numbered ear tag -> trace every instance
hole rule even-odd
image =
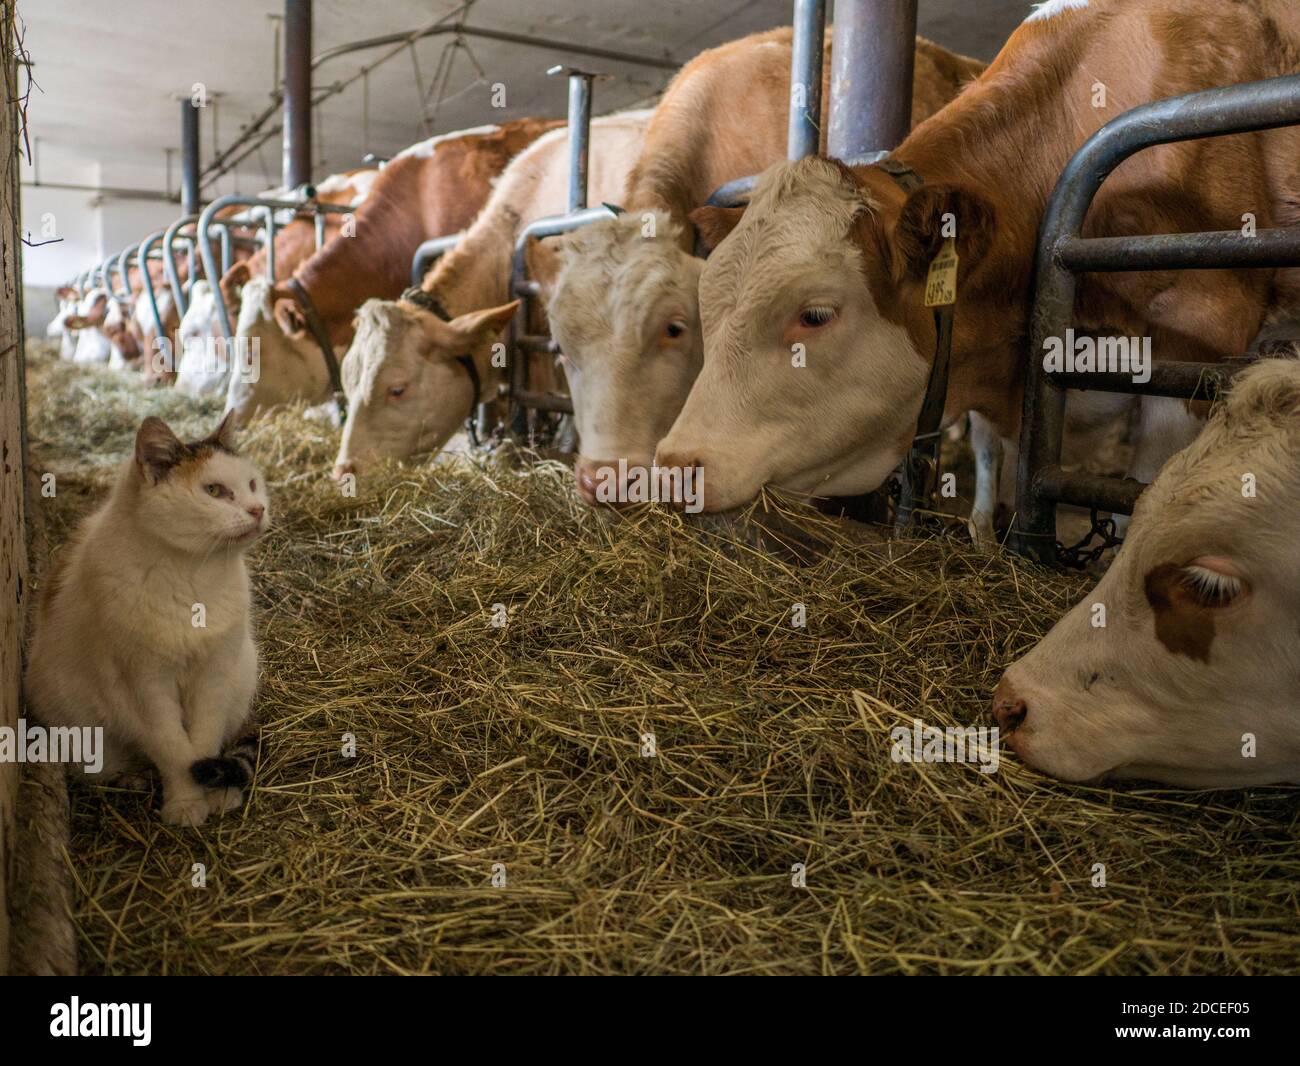
[[[947,306],[955,303],[957,291],[958,256],[955,247],[954,238],[948,237],[930,265],[927,276],[924,302],[927,307]]]

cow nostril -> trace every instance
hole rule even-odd
[[[1024,700],[1019,698],[1002,698],[994,703],[993,713],[1000,730],[1005,733],[1011,733],[1021,725],[1027,716],[1028,710]]]

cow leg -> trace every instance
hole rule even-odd
[[[1189,412],[1185,400],[1167,397],[1144,396],[1141,401],[1141,408],[1138,439],[1128,475],[1144,483],[1151,483],[1165,462],[1174,454],[1189,445],[1198,435],[1204,423]],[[1116,531],[1122,536],[1130,521],[1129,516],[1115,515]]]
[[[976,480],[974,499],[968,522],[968,526],[972,539],[977,545],[988,547],[996,544],[995,513],[1000,493],[1000,477],[1004,456],[1004,444],[995,426],[981,414],[971,410],[969,414],[970,440],[974,455]]]

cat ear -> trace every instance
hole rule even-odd
[[[235,427],[234,409],[226,413],[217,429],[207,437],[207,442],[215,445],[228,452],[235,453]]]
[[[161,418],[150,416],[143,421],[137,434],[135,446],[135,461],[142,474],[153,483],[159,482],[180,459],[184,446]]]

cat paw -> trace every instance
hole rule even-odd
[[[235,788],[209,790],[206,797],[208,810],[212,815],[219,815],[236,810],[242,805],[242,790]]]
[[[204,795],[186,796],[165,799],[162,809],[162,819],[168,825],[199,826],[205,822],[210,810],[208,798]]]
[[[105,783],[109,787],[135,792],[147,792],[152,789],[152,783],[148,775],[142,773],[124,772],[117,775]]]

